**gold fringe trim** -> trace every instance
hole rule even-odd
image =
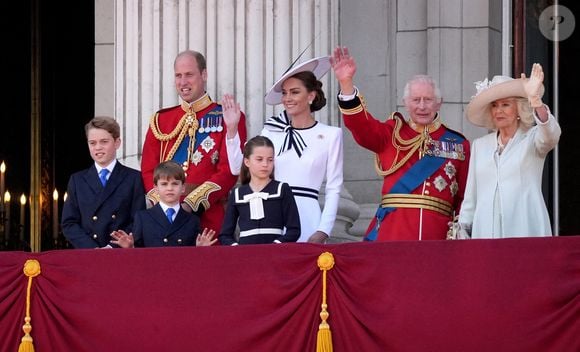
[[[156,188],[152,188],[146,195],[146,198],[151,201],[153,205],[157,204],[160,200],[160,196]]]
[[[318,258],[317,265],[323,272],[323,283],[322,300],[320,316],[322,321],[319,325],[317,336],[316,352],[333,352],[332,337],[330,327],[327,321],[329,314],[327,310],[327,271],[332,269],[335,263],[333,256],[330,252],[323,252]]]
[[[209,195],[214,192],[222,189],[217,183],[207,181],[202,184],[189,193],[184,200],[185,203],[188,204],[193,211],[198,211],[200,205],[203,205],[205,210],[207,210],[210,208]]]
[[[34,352],[33,338],[30,334],[32,327],[30,323],[31,322],[30,309],[30,302],[32,281],[33,277],[39,276],[41,272],[40,267],[40,263],[34,259],[30,259],[25,262],[23,272],[28,278],[27,290],[26,297],[26,314],[24,319],[25,323],[22,328],[25,333],[21,340],[18,350],[18,352]]]

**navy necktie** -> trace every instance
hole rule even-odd
[[[168,220],[170,224],[173,223],[173,216],[175,213],[175,209],[171,208],[168,208],[166,211],[166,213]]]
[[[109,172],[109,170],[105,168],[103,168],[99,173],[99,177],[101,182],[103,186],[105,186],[107,182],[107,176]]]

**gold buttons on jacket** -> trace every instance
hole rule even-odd
[[[163,241],[164,243],[168,243],[168,239],[166,238],[164,238]]]
[[[114,214],[112,214],[111,218],[114,219],[116,219],[116,215]]]
[[[93,234],[93,239],[97,239],[98,237],[98,235],[97,234]]]
[[[425,190],[424,193],[424,194],[428,195],[429,194],[429,190]]]
[[[178,239],[177,241],[178,245],[181,245],[182,243],[182,239]]]
[[[431,184],[430,182],[426,182],[425,184],[428,188],[429,186],[430,188]]]
[[[95,214],[92,218],[93,222],[94,221],[98,220],[98,218]]]

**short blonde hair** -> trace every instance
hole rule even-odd
[[[517,106],[518,114],[520,119],[520,123],[524,126],[525,129],[529,129],[535,124],[535,120],[533,114],[532,108],[527,98],[517,97],[515,98]]]

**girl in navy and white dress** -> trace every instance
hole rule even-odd
[[[292,191],[288,184],[276,181],[272,178],[274,166],[274,147],[271,140],[262,136],[256,136],[249,140],[244,147],[243,154],[243,163],[241,167],[240,178],[241,185],[233,190],[230,194],[224,220],[219,239],[222,245],[255,244],[294,242],[300,237],[300,221],[296,204]],[[240,226],[239,241],[235,237],[236,225]]]
[[[294,194],[300,215],[301,235],[298,242],[324,243],[330,235],[336,218],[343,179],[343,152],[342,129],[330,126],[315,120],[313,113],[323,108],[326,102],[320,79],[330,68],[329,57],[320,57],[305,62],[289,70],[275,83],[265,98],[267,104],[274,105],[282,103],[285,110],[278,115],[267,119],[261,135],[271,139],[275,148],[275,178],[289,184]],[[227,127],[227,146],[230,168],[233,174],[239,172],[241,161],[239,138],[236,133],[240,114],[234,114],[235,109],[229,109],[232,113],[223,117]],[[320,189],[325,180],[324,205],[322,210],[318,200]],[[237,105],[231,96],[225,96],[223,105],[235,107]]]

